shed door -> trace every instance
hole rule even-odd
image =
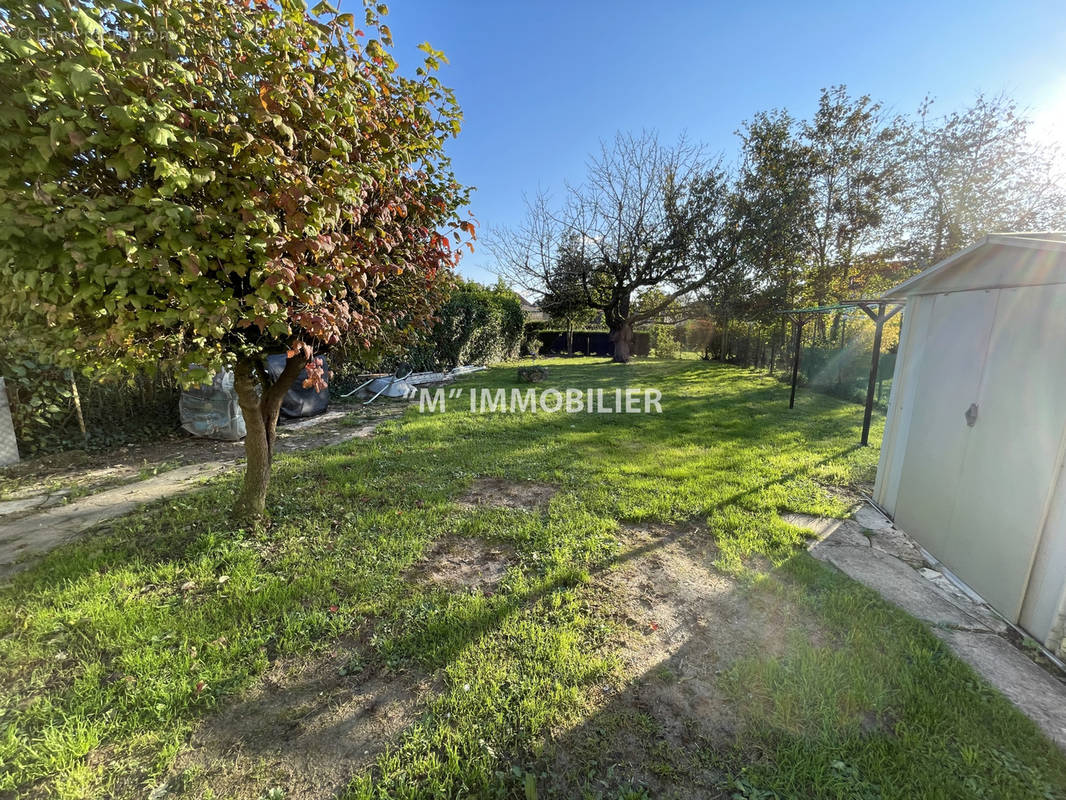
[[[952,517],[962,472],[968,435],[973,430],[966,425],[964,411],[977,399],[985,353],[995,315],[996,292],[976,291],[935,296],[925,341],[915,343],[915,350],[921,353],[922,363],[917,380],[896,505],[895,522],[935,556],[950,565],[948,543],[951,537]]]
[[[1031,565],[1049,508],[1052,488],[1057,481],[1063,433],[1066,423],[1066,362],[1064,356],[1066,337],[1066,285],[1001,289],[979,395],[977,421],[972,428],[966,427],[962,415],[969,402],[957,403],[947,411],[970,437],[958,487],[949,543],[938,557],[998,610],[1013,620],[1018,620]]]

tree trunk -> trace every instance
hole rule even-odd
[[[614,345],[613,361],[619,363],[629,363],[633,355],[634,343],[634,333],[632,324],[626,320],[618,328],[611,331],[610,338]]]
[[[283,371],[276,382],[263,386],[261,392],[256,392],[256,360],[244,358],[238,362],[235,372],[235,389],[246,427],[245,447],[246,464],[242,487],[234,507],[234,515],[240,520],[254,520],[264,513],[279,413],[285,395],[307,363],[306,357],[301,354],[289,358]],[[265,373],[261,371],[261,378],[266,381]]]
[[[568,321],[567,341],[568,353],[569,356],[572,357],[574,353],[573,348],[573,332],[574,326],[572,321]]]

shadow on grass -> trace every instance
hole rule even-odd
[[[13,635],[13,658],[50,658],[58,650],[67,658],[51,684],[27,678],[10,693],[13,706],[47,699],[48,709],[17,723],[20,737],[75,734],[67,728],[92,718],[97,744],[108,746],[150,730],[171,736],[246,685],[278,655],[303,653],[342,637],[369,618],[390,624],[372,652],[389,666],[417,663],[430,672],[447,668],[519,614],[550,612],[554,600],[587,582],[586,565],[619,565],[647,554],[639,548],[607,562],[601,558],[611,521],[629,518],[621,506],[633,483],[617,470],[636,464],[652,477],[663,468],[662,441],[700,448],[743,448],[750,438],[769,450],[797,453],[795,468],[761,465],[746,476],[731,475],[747,465],[713,467],[724,473],[718,496],[693,501],[714,516],[776,485],[793,482],[854,448],[812,457],[804,432],[832,442],[823,429],[841,419],[836,411],[829,422],[776,411],[781,394],[734,369],[686,362],[631,372],[616,366],[589,375],[583,365],[553,371],[551,386],[565,380],[591,389],[663,380],[664,415],[636,417],[442,414],[408,415],[373,438],[278,461],[270,499],[274,524],[260,531],[239,529],[226,513],[237,479],[230,476],[201,492],[165,502],[114,523],[111,529],[51,554],[5,589],[4,633]],[[430,543],[463,525],[475,536],[513,536],[523,564],[511,592],[457,603],[409,585],[403,575]],[[586,512],[585,520],[455,513],[453,502],[477,474],[558,482],[569,513]],[[500,369],[475,386],[516,387],[512,375]],[[532,559],[538,555],[550,556],[550,568]],[[742,477],[745,484],[733,491],[724,488]],[[623,448],[647,442],[637,455]],[[771,433],[763,422],[780,422]],[[694,478],[684,485],[696,495]]]
[[[600,692],[594,712],[547,738],[545,755],[522,766],[536,781],[542,797],[768,797],[1053,797],[1066,788],[1066,760],[1040,730],[952,655],[924,626],[848,578],[800,553],[751,582],[718,572],[713,566],[714,546],[697,530],[665,536],[616,560],[592,585],[604,582],[622,599],[616,614],[627,634],[621,648],[630,669],[618,689]]]

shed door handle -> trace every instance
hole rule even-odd
[[[972,403],[966,411],[965,416],[966,422],[969,427],[973,427],[977,421],[978,415],[978,406],[976,403]]]

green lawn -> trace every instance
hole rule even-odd
[[[1062,797],[1066,788],[1066,758],[1002,697],[987,687],[918,623],[805,555],[802,532],[780,521],[781,511],[841,516],[847,506],[831,489],[871,482],[877,449],[857,447],[862,408],[806,392],[789,412],[786,386],[749,371],[689,360],[613,366],[600,359],[545,360],[553,387],[662,389],[662,415],[471,414],[463,397],[443,413],[407,415],[382,427],[374,439],[278,460],[270,502],[272,522],[261,530],[236,529],[226,518],[236,479],[132,515],[105,533],[55,552],[0,592],[0,797],[143,797],[167,779],[167,797],[216,797],[202,768],[177,769],[187,738],[205,718],[231,704],[275,663],[343,652],[345,686],[424,678],[430,690],[417,712],[345,785],[344,797],[596,797],[705,796],[772,797]],[[638,677],[626,671],[626,601],[606,578],[636,555],[627,530],[649,524],[698,525],[712,536],[702,566],[733,582],[740,607],[785,608],[818,636],[785,633],[775,645],[741,652],[717,677],[714,691],[733,722],[728,737],[678,736],[653,712],[624,703]],[[448,590],[411,569],[438,542],[451,538],[482,540],[510,555],[506,576],[493,592]],[[542,482],[559,488],[544,512],[456,504],[477,476]],[[236,796],[259,799],[296,796],[267,771],[251,773]],[[462,387],[515,387],[511,365],[466,378]],[[627,760],[614,751],[620,735],[638,740],[638,756]],[[671,661],[656,668],[655,680],[672,681]]]

